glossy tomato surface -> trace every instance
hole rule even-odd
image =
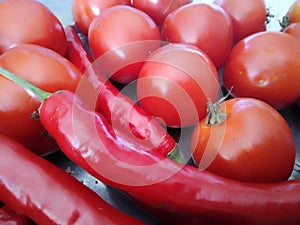
[[[168,127],[184,127],[193,125],[199,122],[202,118],[206,116],[206,104],[208,100],[216,101],[219,89],[217,70],[207,55],[202,51],[194,46],[183,44],[169,44],[156,50],[148,57],[141,70],[137,82],[137,96],[141,107],[155,117],[161,118]]]
[[[175,10],[167,16],[162,26],[162,35],[163,39],[170,42],[194,44],[205,52],[212,60],[217,68],[218,69],[222,67],[226,60],[231,49],[233,40],[233,31],[231,19],[225,11],[221,7],[214,4],[204,3],[193,4],[189,4],[181,7]]]
[[[292,35],[298,39],[300,42],[300,22],[296,22],[298,23],[292,23],[287,26],[284,30],[284,32]]]
[[[289,20],[290,23],[300,22],[300,0],[295,0],[295,1],[291,6],[287,14],[287,16]]]
[[[9,48],[18,44],[37,44],[51,49],[62,55],[65,55],[67,46],[65,33],[62,25],[58,18],[47,8],[42,4],[36,1],[30,0],[4,0],[0,2],[0,54]]]
[[[60,55],[53,51],[43,47],[35,45],[19,45],[8,50],[0,56],[0,66],[16,74],[44,90],[51,93],[65,89],[75,91],[81,75],[79,71],[68,61]],[[0,133],[20,142],[36,153],[42,155],[55,151],[57,148],[55,141],[48,136],[46,131],[42,126],[38,120],[31,118],[32,113],[38,110],[40,103],[31,93],[24,90],[23,88],[0,76]]]
[[[160,32],[154,21],[145,12],[129,6],[114,6],[105,10],[97,17],[93,20],[90,26],[88,36],[88,40],[92,53],[96,59],[96,63],[105,75],[114,80],[121,83],[128,83],[136,79],[142,63],[141,63],[152,51],[160,46]]]
[[[104,10],[112,6],[119,5],[131,5],[131,4],[130,0],[73,0],[72,5],[72,16],[76,26],[80,31],[82,33],[87,36],[89,26],[92,20],[97,16]]]
[[[235,43],[251,34],[262,31],[266,31],[265,21],[266,23],[267,11],[265,1],[263,0],[239,1],[235,0],[216,0],[212,3],[219,5],[226,11],[230,17],[232,21],[233,29],[233,38]]]
[[[167,15],[179,7],[193,2],[193,0],[159,0],[155,1],[151,0],[133,0],[132,3],[133,7],[137,8],[147,13],[156,23],[160,28],[162,24]]]
[[[249,182],[280,182],[288,179],[292,172],[294,165],[296,149],[291,129],[282,116],[271,106],[259,100],[250,98],[237,98],[226,101],[221,104],[222,112],[228,115],[227,119],[222,123],[218,125],[212,126],[207,125],[204,119],[194,131],[191,141],[191,149],[194,160],[201,170],[208,170],[229,178]]]
[[[277,109],[283,109],[295,102],[300,96],[300,43],[294,36],[281,32],[261,32],[249,36],[238,43],[233,49],[225,66],[223,74],[223,80],[224,84],[227,89],[233,87],[232,94],[237,97],[253,97],[265,101]]]

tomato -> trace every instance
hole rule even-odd
[[[283,109],[297,100],[300,95],[300,43],[294,36],[281,32],[270,32],[266,31],[251,35],[241,41],[234,47],[224,68],[223,77],[224,86],[228,89],[233,87],[232,94],[237,97],[253,97],[265,101],[277,109]]]
[[[290,23],[293,23],[300,22],[300,0],[296,0],[291,6],[288,11],[287,16],[289,20]]]
[[[112,6],[119,5],[131,5],[131,4],[130,0],[73,0],[72,5],[72,16],[76,26],[82,34],[87,35],[89,26],[92,20],[102,12],[102,10],[106,9]]]
[[[105,75],[114,80],[121,83],[128,83],[136,79],[143,61],[152,51],[160,46],[160,32],[157,26],[150,16],[140,10],[134,8],[129,6],[113,6],[103,11],[99,16],[94,19],[90,25],[88,36],[88,41],[91,51],[95,58],[99,58],[96,63]]]
[[[162,24],[167,15],[174,10],[182,6],[194,2],[191,0],[160,0],[156,1],[150,0],[133,0],[132,3],[133,7],[137,8],[145,12],[152,17],[152,18],[156,23],[160,28]]]
[[[168,127],[184,127],[193,125],[198,123],[200,119],[206,116],[206,104],[208,100],[217,101],[219,87],[217,70],[210,59],[203,51],[193,46],[185,44],[169,44],[156,50],[147,58],[140,72],[137,82],[137,96],[140,106],[155,117],[161,118]]]
[[[300,22],[298,23],[292,23],[287,26],[284,30],[284,32],[290,34],[294,36],[300,41]]]
[[[292,173],[295,159],[296,151],[295,142],[291,130],[283,117],[274,108],[260,100],[249,98],[235,98],[221,103],[219,113],[226,113],[227,117],[223,123],[215,124],[208,124],[203,119],[193,132],[191,140],[191,151],[194,161],[201,170],[208,170],[225,177],[246,182],[278,182],[287,180]]]
[[[18,45],[8,50],[0,56],[0,66],[16,74],[44,90],[52,93],[56,91],[65,89],[74,91],[79,81],[81,75],[77,68],[63,57],[57,53],[53,51],[43,47],[35,45]],[[48,137],[47,133],[39,121],[30,118],[32,113],[37,110],[40,104],[38,100],[22,88],[1,76],[0,77],[0,133],[18,141],[39,155],[43,155],[58,150],[54,140]]]
[[[232,21],[233,29],[233,38],[235,43],[251,34],[266,30],[265,21],[266,21],[267,13],[266,5],[264,0],[239,1],[233,0],[216,0],[212,3],[219,5],[226,11],[230,17]]]
[[[233,35],[231,19],[221,7],[214,4],[198,3],[182,6],[169,14],[166,18],[162,26],[162,36],[166,41],[173,42],[179,42],[193,44],[203,50],[212,60],[217,68],[218,69],[222,67],[226,60],[231,49],[233,40]]]
[[[0,2],[0,54],[9,48],[18,44],[37,44],[51,49],[65,56],[67,47],[66,37],[63,26],[56,16],[47,8],[42,4],[36,1],[30,0],[4,0]]]

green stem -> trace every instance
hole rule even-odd
[[[181,164],[185,164],[185,163],[180,154],[180,152],[178,147],[176,144],[176,147],[170,152],[169,153],[167,157],[172,160],[176,162]]]
[[[19,85],[29,91],[33,93],[39,100],[42,103],[52,94],[45,91],[44,91],[30,83],[16,75],[5,69],[0,67],[0,74],[11,81]]]

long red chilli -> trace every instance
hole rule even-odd
[[[243,183],[227,179],[208,172],[203,172],[191,166],[178,164],[166,158],[161,154],[153,152],[138,151],[120,143],[111,126],[102,115],[91,110],[77,97],[71,92],[63,92],[50,96],[42,105],[40,111],[40,120],[52,137],[56,139],[61,149],[69,158],[102,181],[127,193],[153,212],[166,224],[189,224],[272,225],[293,225],[300,224],[300,180],[289,181],[280,183],[268,184]]]

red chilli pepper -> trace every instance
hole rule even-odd
[[[92,65],[93,61],[83,44],[73,26],[69,26],[65,27],[68,44],[67,58],[82,71],[83,75],[82,79],[78,86],[77,92],[76,94],[85,99],[87,102],[92,100],[91,105],[96,107],[96,110],[105,116],[109,123],[113,125],[114,130],[126,145],[131,145],[131,147],[140,150],[157,150],[166,156],[176,147],[176,143],[172,136],[168,134],[165,128],[157,121],[137,105],[129,98],[121,93],[119,91],[115,86],[110,83],[108,79],[97,70],[97,65]]]
[[[64,91],[53,95],[45,94],[41,100],[42,104],[40,108],[40,120],[49,133],[57,142],[63,152],[72,160],[98,179],[125,192],[146,206],[151,212],[156,211],[156,215],[160,214],[159,219],[166,224],[193,224],[268,225],[277,225],[281,224],[294,225],[300,224],[300,180],[296,180],[269,184],[244,183],[224,178],[208,172],[203,172],[192,166],[178,164],[156,152],[138,151],[120,143],[112,128],[102,115],[93,111],[77,96],[70,92]]]
[[[142,224],[142,223],[118,211],[103,200],[95,193],[77,180],[44,159],[27,150],[24,146],[0,134],[0,200],[12,209],[29,217],[38,224],[76,225],[101,224]]]
[[[3,225],[33,225],[34,223],[29,218],[14,211],[8,207],[4,205],[5,206],[0,207],[0,224]]]

